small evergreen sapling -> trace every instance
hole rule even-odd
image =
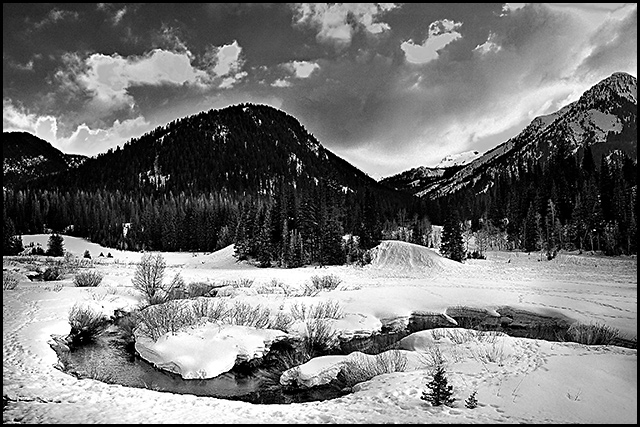
[[[443,404],[449,406],[453,404],[456,399],[452,397],[453,393],[453,385],[448,385],[448,381],[445,375],[445,369],[443,364],[438,364],[434,372],[432,381],[427,384],[429,391],[423,391],[421,399],[429,402],[434,406],[439,406]]]
[[[465,406],[469,409],[474,409],[477,407],[478,403],[477,399],[476,398],[477,391],[476,389],[465,401]]]

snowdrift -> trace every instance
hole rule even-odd
[[[460,268],[462,264],[448,259],[440,255],[433,250],[420,245],[399,241],[388,240],[382,242],[376,247],[372,249],[372,261],[368,267],[379,270],[391,270],[395,272],[435,273],[447,270]]]

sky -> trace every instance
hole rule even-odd
[[[414,167],[437,165],[443,157],[473,150],[485,152],[516,135],[537,116],[553,113],[614,72],[626,72],[637,77],[637,3],[494,3],[488,4],[454,3],[153,3],[149,4],[105,3],[3,3],[3,131],[27,131],[49,142],[65,153],[96,155],[179,118],[240,103],[268,104],[293,116],[328,149],[378,180]]]

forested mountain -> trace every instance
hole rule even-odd
[[[277,109],[263,105],[241,104],[176,120],[128,142],[125,146],[88,159],[79,167],[31,181],[5,191],[5,212],[20,233],[41,232],[46,228],[90,238],[94,241],[121,248],[162,250],[215,250],[234,242],[240,258],[260,258],[262,265],[274,263],[290,265],[313,262],[338,263],[345,259],[342,236],[349,233],[358,236],[359,249],[370,247],[380,239],[381,223],[402,207],[417,215],[421,207],[412,196],[389,189],[326,149],[293,117]],[[294,248],[299,259],[289,262],[289,247]]]
[[[537,118],[519,134],[448,176],[427,182],[422,186],[405,186],[404,190],[432,201],[429,217],[439,224],[452,209],[458,209],[461,218],[472,221],[472,231],[489,226],[493,233],[500,233],[509,243],[508,247],[549,251],[571,248],[603,250],[610,254],[637,253],[637,78],[625,73],[615,73],[585,92],[579,100],[566,106],[555,113]]]
[[[64,171],[76,167],[86,160],[86,156],[66,154],[55,148],[48,142],[26,132],[3,132],[2,141],[3,169],[3,186],[13,186],[35,178]]]

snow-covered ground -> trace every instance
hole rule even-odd
[[[502,336],[490,343],[478,338],[457,344],[436,330],[418,332],[402,340],[402,351],[410,355],[406,371],[381,375],[356,386],[353,393],[333,400],[294,404],[261,405],[221,399],[174,394],[77,379],[54,368],[58,358],[49,345],[52,335],[66,335],[70,329],[67,319],[69,310],[77,301],[102,304],[107,308],[135,306],[140,297],[130,284],[142,253],[118,251],[64,235],[65,249],[80,258],[87,248],[104,278],[99,288],[75,288],[71,274],[58,282],[31,282],[24,276],[15,290],[3,290],[3,423],[630,423],[637,424],[637,350],[613,346],[590,346]],[[415,311],[443,313],[449,307],[462,305],[488,310],[508,306],[547,315],[562,315],[581,323],[598,322],[619,329],[623,337],[637,338],[637,258],[612,258],[562,253],[552,261],[538,261],[538,254],[489,252],[487,260],[469,260],[464,264],[453,262],[424,247],[398,242],[384,241],[376,250],[372,264],[365,267],[341,266],[323,268],[261,269],[234,261],[232,246],[214,253],[163,253],[167,266],[167,279],[179,272],[186,282],[221,282],[225,280],[254,279],[254,285],[268,287],[277,281],[292,289],[299,288],[313,276],[336,275],[343,281],[337,289],[308,299],[339,301],[346,315],[339,325],[345,332],[376,328],[382,320],[405,318]],[[453,407],[433,406],[420,398],[432,376],[430,370],[415,361],[423,360],[435,348],[439,348],[447,361],[447,377],[457,399]],[[238,297],[247,302],[282,306],[292,302],[283,294],[246,292]],[[37,241],[46,248],[48,235],[23,236],[24,245]],[[477,389],[478,408],[468,410],[463,402]],[[24,272],[24,266],[4,258],[3,269]],[[315,359],[305,372],[328,367],[328,362]],[[96,259],[100,252],[114,257]]]

